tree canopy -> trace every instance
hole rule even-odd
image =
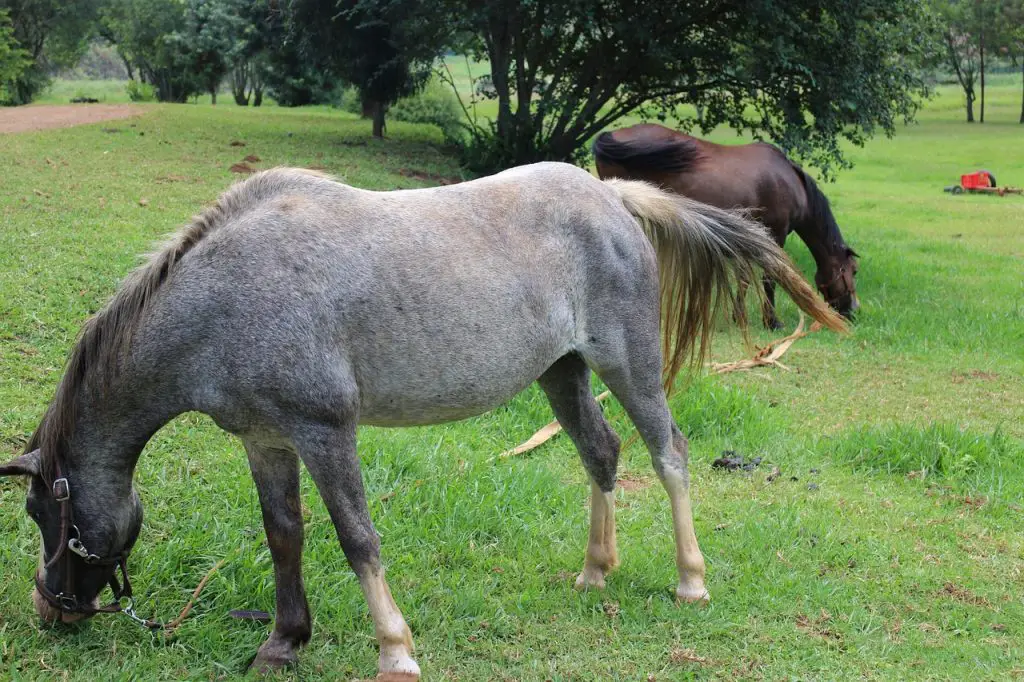
[[[469,37],[469,46],[490,62],[493,94],[498,99],[498,116],[491,131],[476,131],[483,165],[496,167],[545,159],[574,160],[585,154],[586,142],[596,133],[634,111],[655,118],[679,111],[680,105],[695,105],[699,114],[681,116],[684,127],[708,130],[722,123],[770,139],[828,172],[845,164],[839,142],[844,138],[858,144],[878,130],[890,133],[898,121],[912,117],[927,87],[919,68],[930,41],[928,8],[913,0],[795,1],[781,4],[772,0],[709,0],[700,4],[616,0],[543,2],[508,0],[448,1],[444,19],[454,19],[457,34]]]

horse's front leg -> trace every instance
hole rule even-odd
[[[356,449],[355,434],[356,422],[354,416],[348,424],[330,427],[313,426],[296,439],[301,457],[328,509],[347,560],[359,579],[374,625],[379,647],[378,682],[411,682],[419,679],[420,669],[412,657],[413,644],[411,633],[390,592],[380,560],[378,535],[369,516]]]
[[[778,319],[775,306],[775,282],[767,276],[763,276],[763,285],[765,296],[763,304],[763,323],[766,329],[773,330],[779,330],[783,328],[782,323]]]
[[[296,663],[298,648],[310,640],[311,620],[302,577],[301,562],[304,534],[299,487],[298,456],[292,451],[265,448],[252,443],[246,443],[250,468],[258,491],[267,538],[274,566],[276,593],[276,610],[274,631],[261,647],[250,668],[260,673]]]

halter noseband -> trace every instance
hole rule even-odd
[[[133,615],[132,604],[132,590],[126,567],[127,554],[123,552],[115,556],[103,558],[89,552],[80,539],[80,533],[74,522],[70,488],[67,478],[61,474],[59,463],[55,463],[56,477],[51,488],[53,498],[60,506],[60,539],[54,555],[45,563],[44,568],[48,570],[64,558],[64,590],[59,593],[51,592],[37,570],[34,579],[36,589],[46,602],[63,613],[90,615],[97,613],[110,613],[123,612]],[[117,566],[121,570],[123,585],[118,582],[115,570],[107,581],[115,600],[103,607],[96,607],[80,602],[74,592],[74,565],[71,555],[77,556],[88,566]],[[129,600],[125,607],[120,604],[123,599]]]

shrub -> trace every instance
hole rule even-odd
[[[150,102],[156,100],[156,93],[155,89],[152,85],[131,79],[126,85],[125,89],[129,97],[132,102]]]
[[[464,132],[463,115],[455,96],[446,85],[432,79],[422,91],[414,95],[399,100],[388,110],[388,117],[394,120],[406,122],[431,124],[440,128],[444,134],[446,139],[454,142],[461,141]]]

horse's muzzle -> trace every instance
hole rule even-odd
[[[33,588],[32,593],[32,598],[35,609],[40,618],[49,623],[63,622],[64,623],[71,623],[79,621],[90,616],[91,614],[63,612],[50,604],[39,592],[37,589]]]

